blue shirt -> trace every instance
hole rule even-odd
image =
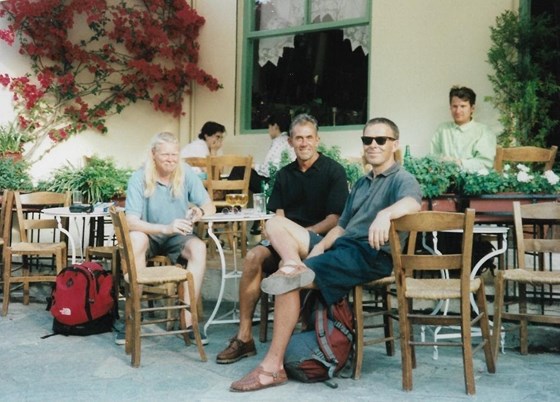
[[[144,168],[139,169],[133,173],[128,182],[126,204],[126,213],[132,215],[138,216],[142,220],[151,223],[167,225],[175,219],[184,218],[191,203],[199,207],[210,202],[210,198],[201,180],[191,167],[183,163],[184,176],[182,196],[177,198],[173,196],[170,186],[157,182],[154,192],[148,199],[144,195],[145,185],[144,181],[145,173]]]

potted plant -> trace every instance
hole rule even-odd
[[[23,148],[24,144],[30,140],[30,136],[20,129],[14,122],[8,124],[0,125],[0,156],[3,158],[8,158],[17,161],[22,158]]]
[[[455,193],[456,187],[456,181],[459,174],[459,168],[455,163],[442,160],[433,156],[426,156],[422,157],[406,157],[403,163],[403,167],[415,177],[420,185],[424,199],[423,204],[423,209],[431,210],[452,211],[456,211],[458,207],[458,197]]]
[[[117,167],[112,159],[94,156],[88,160],[84,167],[78,168],[71,165],[64,166],[54,171],[51,179],[46,182],[41,183],[41,187],[50,191],[54,191],[58,192],[78,190],[82,192],[89,203],[107,202],[125,195],[128,180],[132,172],[131,169]]]
[[[19,190],[28,191],[33,188],[32,182],[28,170],[29,166],[28,163],[22,160],[14,160],[7,158],[0,158],[0,190]]]

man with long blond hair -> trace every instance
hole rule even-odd
[[[195,297],[199,297],[206,265],[206,244],[192,233],[193,223],[201,219],[202,215],[215,213],[215,207],[197,174],[186,164],[180,162],[179,151],[179,142],[176,136],[168,132],[162,132],[153,137],[145,164],[132,175],[128,183],[126,205],[126,214],[136,262],[138,269],[146,269],[146,257],[157,255],[168,255],[173,263],[183,260],[188,261],[187,269],[192,272],[194,279]],[[192,316],[185,310],[187,327],[192,325]],[[185,285],[185,295],[189,296]],[[202,343],[207,343],[206,337]]]

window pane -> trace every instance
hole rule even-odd
[[[353,18],[365,17],[367,8],[366,0],[311,0],[312,11],[311,12],[311,19],[314,23],[332,21],[341,21]]]
[[[256,0],[254,8],[255,24],[255,31],[268,30],[291,27],[303,25],[305,16],[304,12],[305,0]]]
[[[360,45],[354,51],[350,40],[346,39],[342,29],[335,29],[326,31],[263,39],[255,41],[255,51],[253,60],[251,120],[251,129],[267,128],[264,121],[269,114],[287,112],[293,115],[304,112],[314,115],[322,126],[333,126],[363,124],[367,116],[368,58]],[[266,59],[267,55],[275,54],[277,57]]]

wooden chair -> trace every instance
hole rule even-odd
[[[550,149],[531,146],[526,146],[506,148],[497,145],[494,165],[494,169],[498,171],[502,171],[504,162],[515,162],[536,163],[540,163],[544,164],[544,171],[552,169],[557,152],[558,147],[552,145]]]
[[[352,293],[353,299],[355,354],[353,364],[353,378],[358,380],[361,376],[361,370],[363,362],[363,355],[365,346],[374,345],[374,344],[385,343],[387,356],[392,356],[396,353],[394,345],[395,337],[393,329],[393,315],[391,299],[393,296],[392,288],[395,283],[395,276],[390,276],[378,280],[355,286]],[[367,302],[363,300],[363,293],[364,289],[375,294],[374,299]],[[371,330],[382,329],[383,329],[383,336],[372,336]],[[378,317],[382,317],[382,322],[373,322]]]
[[[205,172],[206,172],[207,164],[207,157],[189,157],[182,160],[192,167],[198,168]],[[207,187],[207,180],[202,180],[205,187],[206,189]]]
[[[206,175],[207,162],[207,157],[187,157],[182,160],[192,167],[201,169]],[[202,223],[196,224],[196,233],[202,240],[204,237],[204,229],[205,225]],[[201,178],[202,181],[205,188],[208,189],[207,176],[206,179]],[[209,247],[209,252],[212,258],[214,256],[214,248]]]
[[[534,322],[548,324],[560,324],[560,315],[556,314],[547,315],[543,305],[540,312],[529,312],[527,306],[527,285],[542,288],[546,286],[560,285],[560,271],[551,267],[547,271],[545,265],[545,256],[555,254],[556,258],[560,252],[560,238],[552,235],[553,229],[552,225],[560,223],[560,203],[554,202],[522,205],[516,200],[513,205],[516,248],[518,268],[498,271],[495,280],[494,332],[493,337],[494,353],[497,361],[501,324],[504,319],[517,321],[519,325],[520,341],[520,354],[528,354],[528,322]],[[508,281],[518,285],[518,297],[515,301],[518,305],[518,311],[504,311],[504,293]],[[527,265],[526,258],[532,258],[536,266],[531,269]],[[528,225],[536,227],[527,235],[524,230]],[[531,253],[532,257],[525,254]]]
[[[3,256],[3,250],[4,244],[9,244],[9,239],[11,228],[5,232],[4,227],[4,223],[6,219],[5,216],[8,212],[7,208],[6,208],[9,195],[11,197],[10,191],[6,190],[2,190],[2,199],[0,213],[0,236],[1,234],[0,243],[0,250]],[[1,263],[3,268],[4,261],[2,257]],[[0,277],[2,274],[4,270],[0,270]],[[10,209],[10,215],[11,213],[11,207]]]
[[[118,212],[115,207],[111,207],[110,212],[115,230],[125,285],[125,352],[131,355],[131,365],[139,368],[141,356],[141,337],[152,336],[181,334],[186,344],[190,343],[188,333],[193,331],[201,360],[207,361],[199,330],[197,302],[195,296],[192,274],[180,266],[171,265],[151,267],[137,272],[127,221],[123,211]],[[162,306],[142,307],[142,302],[157,298],[165,298],[166,294],[160,295],[143,293],[143,287],[160,287],[164,289],[167,284],[175,285],[178,294],[173,295],[175,302],[172,306],[165,302]],[[180,330],[157,330],[152,324],[164,323],[168,322],[168,313],[172,309],[180,312]],[[186,329],[182,309],[188,309],[192,316],[192,329]],[[165,317],[151,319],[148,313],[156,313],[161,311],[166,313]],[[188,285],[189,299],[187,304],[184,300],[184,284]],[[141,325],[151,325],[151,332],[142,331]]]
[[[495,366],[491,346],[491,342],[484,284],[480,278],[470,279],[470,268],[475,210],[467,209],[465,213],[458,213],[427,211],[407,215],[392,221],[390,239],[397,290],[402,362],[402,382],[404,390],[413,390],[412,370],[416,365],[415,346],[458,346],[462,348],[465,386],[467,394],[475,394],[475,385],[472,353],[483,347],[488,371],[494,374]],[[441,231],[459,229],[463,231],[462,254],[428,255],[415,254],[409,250],[403,255],[399,232],[410,232],[409,242],[416,244],[417,234],[423,232]],[[412,326],[417,324],[428,325],[458,325],[461,329],[461,342],[417,342],[413,340]],[[430,300],[457,299],[460,307],[459,315],[436,315],[413,311],[412,305],[414,299]],[[437,273],[443,269],[459,271],[460,279],[425,278],[429,273]],[[473,324],[480,324],[482,336],[481,343],[473,349],[471,337],[471,328]],[[478,311],[471,307],[470,293],[475,293]]]
[[[59,227],[56,219],[47,219],[41,216],[40,211],[43,207],[62,206],[69,206],[71,193],[38,192],[22,194],[18,191],[14,191],[7,201],[6,209],[11,210],[15,202],[20,236],[20,242],[11,242],[10,246],[4,246],[4,253],[5,262],[3,275],[4,281],[4,295],[2,312],[3,316],[7,315],[10,296],[10,291],[12,283],[23,283],[23,304],[29,304],[29,283],[34,282],[55,282],[56,276],[67,264],[67,247],[64,241],[52,242],[32,242],[32,231],[39,231],[39,236],[44,235],[44,231],[50,229],[55,230]],[[52,274],[31,274],[29,257],[54,257],[56,272]],[[12,259],[14,255],[22,256],[21,276],[12,276]],[[11,214],[5,214],[7,228],[11,228]]]
[[[218,210],[231,206],[217,194],[236,193],[241,193],[249,195],[249,184],[252,162],[252,156],[230,155],[223,155],[221,156],[211,156],[207,157],[207,165],[206,169],[208,176],[207,185],[207,189],[210,196]],[[242,221],[240,230],[237,223],[230,225],[230,228],[224,231],[228,236],[232,245],[236,242],[236,237],[239,237],[241,245],[241,254],[243,258],[246,254],[247,248],[247,223]],[[229,171],[235,167],[244,167],[244,173],[243,178],[239,180],[230,180],[222,179],[221,174]]]

